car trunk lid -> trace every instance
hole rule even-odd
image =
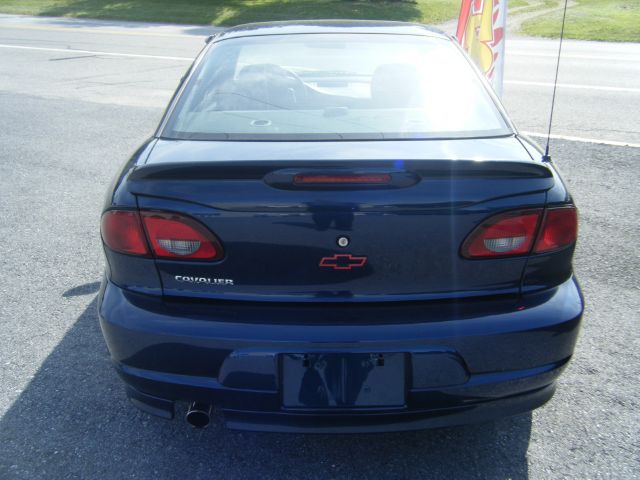
[[[158,141],[146,163],[131,171],[126,185],[137,196],[140,208],[174,211],[191,216],[207,226],[221,240],[226,254],[220,262],[156,260],[166,295],[226,299],[281,301],[370,301],[403,300],[517,293],[526,257],[474,260],[463,259],[458,252],[466,236],[486,218],[498,212],[544,205],[547,191],[553,184],[552,173],[541,163],[533,162],[515,137],[491,139],[372,142],[239,142],[212,142]]]

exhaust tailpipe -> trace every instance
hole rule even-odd
[[[189,407],[186,414],[186,421],[191,425],[196,428],[203,428],[209,426],[212,409],[212,405],[207,403],[199,402],[192,402]]]

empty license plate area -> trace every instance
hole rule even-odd
[[[405,353],[310,353],[306,354],[285,354],[281,355],[283,406],[290,408],[345,408],[368,407],[397,407],[405,405]]]

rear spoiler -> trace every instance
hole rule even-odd
[[[520,161],[512,161],[436,160],[392,160],[310,161],[288,161],[216,161],[206,162],[177,162],[142,165],[131,170],[128,177],[128,182],[174,180],[258,180],[283,169],[290,171],[294,169],[328,169],[332,171],[373,170],[377,172],[386,171],[393,173],[403,172],[418,175],[424,179],[454,177],[463,178],[514,179],[549,179],[551,187],[553,180],[552,172],[545,164]]]

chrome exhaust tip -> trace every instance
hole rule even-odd
[[[207,403],[199,402],[192,402],[189,407],[186,414],[186,421],[191,425],[196,428],[203,428],[207,427],[210,423],[211,416],[212,410],[212,405]]]

